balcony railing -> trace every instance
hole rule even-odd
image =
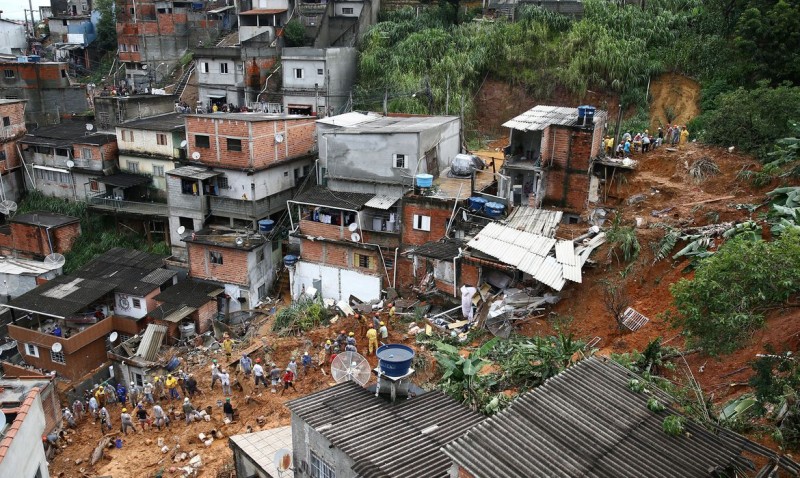
[[[121,200],[105,195],[98,195],[94,196],[88,195],[87,198],[90,208],[98,210],[122,213],[157,216],[169,216],[169,211],[167,203],[149,202],[141,202]]]
[[[269,216],[286,208],[286,201],[292,198],[292,190],[290,189],[265,198],[254,201],[250,201],[217,196],[210,196],[210,202],[211,214],[251,220]]]

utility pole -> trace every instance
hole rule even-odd
[[[384,116],[388,116],[388,87],[385,91],[383,102],[383,112]]]
[[[621,102],[618,106],[618,116],[616,128],[615,139],[615,147],[619,143],[621,126],[622,116],[622,106]]]
[[[31,36],[34,37],[36,36],[35,31],[34,15],[32,5],[32,0],[28,0],[30,12],[31,12]]]
[[[433,115],[432,106],[433,108],[433,98],[429,79],[430,78],[426,77],[426,93],[428,100],[428,113],[429,115]]]
[[[450,77],[448,73],[447,77],[446,90],[446,109],[445,114],[449,116],[449,109],[450,89]]]

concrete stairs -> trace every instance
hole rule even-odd
[[[192,61],[188,66],[184,73],[179,80],[175,90],[175,94],[178,101],[180,101],[188,83],[192,76],[195,70],[196,62]]]

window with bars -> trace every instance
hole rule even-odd
[[[50,357],[52,362],[64,365],[66,364],[65,356],[63,350],[59,352],[56,352],[51,349],[50,352]]]
[[[154,165],[153,168],[153,176],[156,177],[164,177],[165,174],[163,166],[158,166]]]
[[[15,72],[14,70],[10,69],[5,69],[4,72],[4,78],[9,79],[13,79],[16,77]]]
[[[327,463],[317,456],[315,453],[311,452],[310,463],[310,474],[312,478],[336,478],[335,472],[332,466]]]
[[[141,300],[137,298],[133,298],[132,301],[132,306],[135,308],[141,308]]]
[[[34,357],[39,357],[39,351],[37,346],[35,345],[26,343],[25,345],[25,349],[26,355],[28,355]]]
[[[156,135],[157,145],[166,145],[167,143],[167,138],[166,134],[161,133],[157,133]]]
[[[396,168],[404,168],[404,169],[408,167],[407,155],[403,154],[394,154],[393,157],[393,167]]]
[[[217,184],[220,189],[230,189],[229,182],[228,178],[224,176],[221,176],[217,178]]]
[[[354,253],[354,258],[353,262],[354,266],[373,270],[376,269],[376,262],[375,257],[358,253]]]
[[[219,252],[213,251],[209,251],[209,262],[212,264],[222,265],[223,263],[223,257],[221,253]]]

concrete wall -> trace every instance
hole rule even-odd
[[[131,161],[138,163],[139,172],[145,174],[153,175],[153,166],[161,166],[165,175],[159,176],[152,176],[153,186],[163,193],[156,196],[166,198],[166,173],[175,169],[175,161],[168,160],[143,156],[128,155],[123,153],[119,158],[119,168],[123,171],[129,171],[130,169],[128,162]]]
[[[16,24],[5,21],[0,21],[0,53],[9,54],[16,54],[27,49],[27,43],[25,33],[25,26],[21,24]]]
[[[293,104],[311,105],[314,113],[318,113],[322,116],[340,113],[340,109],[347,102],[356,74],[358,53],[355,48],[329,48],[325,49],[303,48],[285,48],[282,55],[284,100],[284,109]],[[297,70],[302,71],[302,78],[296,78]]]
[[[211,100],[210,96],[224,96],[226,104],[243,105],[245,101],[244,95],[245,75],[242,61],[237,58],[218,58],[197,56],[196,74],[199,91],[198,99],[207,105]],[[222,64],[227,65],[227,73],[222,73]],[[205,71],[207,65],[208,72]]]
[[[355,478],[359,476],[351,470],[355,462],[334,446],[317,431],[306,423],[296,415],[292,414],[291,424],[292,434],[293,464],[295,468],[310,470],[312,452],[331,467],[332,467],[337,478]]]
[[[28,407],[27,412],[17,419],[22,419],[0,463],[0,476],[7,477],[31,477],[40,476],[49,477],[48,464],[41,438],[46,428],[46,420],[41,397],[39,392],[30,391],[34,396]],[[27,402],[31,395],[26,398]],[[12,425],[16,425],[16,421]]]
[[[309,174],[313,174],[313,160],[310,158],[300,159],[268,169],[249,174],[245,172],[233,170],[225,170],[224,175],[227,179],[230,189],[219,189],[219,196],[242,200],[244,195],[249,200],[259,200],[300,185],[295,182],[295,172],[303,176],[304,167]],[[251,186],[255,184],[255,191]]]
[[[174,95],[139,95],[128,97],[94,97],[96,127],[97,131],[116,134],[116,126],[125,121],[174,112],[176,99]]]
[[[308,262],[301,260],[296,265],[294,271],[290,272],[291,293],[293,298],[298,298],[303,290],[314,286],[316,280],[321,282],[321,293],[324,298],[332,298],[338,300],[348,300],[349,296],[353,295],[364,301],[380,299],[382,279],[372,273],[365,273],[360,268],[352,269],[335,267],[323,265],[315,262]]]
[[[120,151],[131,153],[149,154],[175,158],[179,158],[180,136],[175,136],[170,132],[165,132],[137,129],[121,126],[116,126],[116,136]],[[159,145],[156,137],[160,134],[165,136],[166,144]],[[124,140],[122,131],[126,131]],[[133,136],[131,140],[131,132]]]

